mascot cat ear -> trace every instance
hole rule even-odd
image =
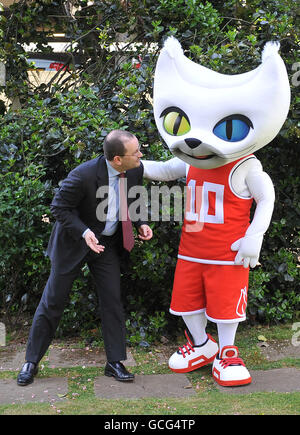
[[[193,62],[184,55],[181,45],[174,37],[170,37],[166,41],[158,60],[154,80],[154,115],[160,133],[172,151],[175,155],[193,166],[205,168],[221,166],[239,157],[250,153],[261,148],[271,141],[278,133],[287,116],[290,102],[290,91],[288,78],[285,66],[278,52],[280,44],[270,42],[266,44],[262,54],[262,62],[256,69],[242,74],[232,75],[220,74]],[[219,136],[213,133],[219,131],[214,129],[218,122],[229,119],[237,126],[242,124],[241,119],[248,119],[252,129],[248,135],[236,135],[234,141],[224,140],[224,135]],[[184,121],[189,127],[179,128],[180,138],[170,133],[171,129],[166,130],[162,113],[167,113],[170,108],[175,108],[169,118],[184,114]],[[205,160],[208,155],[210,160]],[[188,144],[192,145],[192,151]]]

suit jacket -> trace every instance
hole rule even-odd
[[[82,237],[84,231],[89,228],[99,237],[105,226],[105,221],[98,221],[96,214],[96,210],[101,200],[95,196],[99,187],[108,185],[108,174],[105,156],[101,156],[84,163],[72,170],[64,181],[55,196],[51,204],[50,209],[56,220],[51,234],[46,253],[50,258],[53,266],[57,267],[65,273],[81,262],[90,249]],[[131,169],[126,171],[127,185],[127,191],[132,187],[138,185],[142,185],[143,169],[142,163],[138,168]],[[140,220],[134,223],[137,228],[144,223],[144,222]],[[128,198],[128,207],[133,200],[136,198]]]

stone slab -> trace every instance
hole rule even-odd
[[[187,377],[182,374],[164,374],[162,375],[135,375],[135,380],[132,382],[121,382],[117,381],[112,377],[103,376],[95,378],[94,391],[96,397],[100,398],[113,399],[124,398],[133,399],[149,397],[182,397],[180,398],[196,395],[196,393],[192,387]]]
[[[300,391],[300,370],[296,368],[278,368],[280,369],[250,371],[252,379],[252,383],[248,385],[237,387],[222,387],[216,384],[218,389],[223,393],[232,394],[246,394],[258,392],[291,392]]]
[[[5,348],[1,349],[0,354],[0,371],[5,370],[10,370],[19,371],[23,365],[24,364],[25,352],[26,347],[24,346],[17,346],[19,347]]]
[[[56,347],[50,346],[49,355],[44,357],[42,361],[48,361],[49,367],[52,368],[65,368],[81,366],[90,367],[103,367],[106,363],[106,355],[104,350],[96,348],[88,348],[62,347]],[[19,371],[24,364],[25,358],[26,346],[20,346],[16,348],[14,347],[4,348],[0,350],[0,371],[7,370]],[[127,366],[137,366],[131,352],[127,349],[127,360],[123,362]]]
[[[51,378],[38,378],[31,384],[27,386],[18,386],[15,379],[0,379],[0,404],[22,404],[30,402],[34,402],[43,403],[48,402],[52,403],[63,400],[68,391],[68,381],[66,378],[58,377],[53,377]]]
[[[49,356],[47,357],[49,368],[64,368],[80,366],[91,367],[101,367],[105,366],[107,360],[106,355],[104,350],[96,348],[69,348],[71,347],[64,348],[56,347],[52,347],[49,352]],[[127,360],[123,363],[127,366],[135,366],[136,363],[130,351],[127,350]]]
[[[300,359],[300,345],[296,346],[292,344],[287,340],[286,341],[261,343],[259,346],[262,353],[267,360],[274,361],[278,361],[282,359],[289,358],[293,358]]]

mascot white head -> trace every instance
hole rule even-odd
[[[180,44],[173,36],[166,40],[158,60],[154,80],[154,115],[159,132],[173,154],[192,166],[204,169],[209,169],[219,167],[252,153],[268,144],[278,133],[287,117],[290,101],[290,90],[287,72],[283,61],[278,53],[280,44],[269,42],[265,45],[262,55],[262,63],[252,71],[236,75],[226,75],[215,72],[191,61],[184,54]]]

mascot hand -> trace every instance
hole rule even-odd
[[[258,261],[263,239],[263,236],[257,235],[247,236],[248,235],[234,242],[231,246],[231,251],[238,251],[235,260],[235,264],[242,265],[246,268],[250,267],[254,268]]]

